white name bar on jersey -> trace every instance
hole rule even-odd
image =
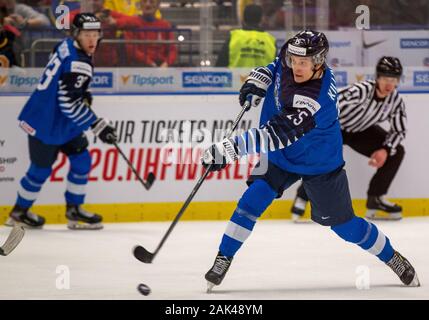
[[[92,77],[92,67],[88,63],[77,61],[73,61],[71,64],[71,72],[76,73],[81,73],[86,75],[90,77]]]
[[[321,107],[321,105],[315,100],[309,97],[297,94],[295,94],[293,100],[293,107],[296,108],[304,108],[310,111],[313,116]]]

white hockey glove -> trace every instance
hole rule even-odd
[[[202,162],[204,168],[208,168],[211,164],[210,171],[219,171],[227,166],[226,165],[233,162],[239,158],[238,149],[234,141],[230,139],[225,138],[224,140],[218,143],[214,144],[207,149],[205,151],[203,155]]]
[[[112,144],[117,141],[116,131],[115,129],[107,119],[103,118],[98,118],[91,126],[91,128],[95,136],[99,137],[101,141],[108,144]]]

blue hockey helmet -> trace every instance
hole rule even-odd
[[[324,64],[329,50],[329,44],[327,39],[324,33],[312,30],[305,30],[300,32],[287,41],[285,45],[285,61],[288,67],[291,67],[291,56],[311,57],[314,65]]]

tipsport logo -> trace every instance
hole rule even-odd
[[[8,82],[8,76],[6,75],[0,75],[0,87],[5,86]]]
[[[133,74],[135,75],[123,75],[121,76],[122,84],[125,85],[136,85],[141,87],[146,86],[155,87],[162,86],[166,86],[173,85],[174,83],[174,76],[144,76],[137,74]]]
[[[24,87],[33,88],[37,85],[39,81],[39,77],[27,77],[15,75],[10,76],[4,75],[5,76],[0,75],[0,86],[3,86],[9,83],[10,86],[12,86],[16,88],[20,88]]]

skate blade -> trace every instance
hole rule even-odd
[[[294,214],[292,214],[291,219],[293,223],[298,224],[304,224],[311,223],[314,222],[310,219],[307,219],[300,215]]]
[[[402,218],[402,212],[394,213],[388,213],[375,210],[371,209],[368,209],[365,216],[368,219],[382,221],[388,221],[386,220],[394,221],[401,220]]]
[[[13,227],[18,223],[16,222],[12,218],[8,218],[5,223],[5,226],[12,227]]]
[[[418,278],[417,274],[415,274],[413,279],[411,283],[407,286],[412,287],[420,287],[420,282]]]
[[[206,293],[208,294],[212,293],[213,287],[214,289],[215,284],[209,281],[207,281],[207,289]]]
[[[43,225],[39,226],[32,226],[22,222],[17,221],[12,218],[9,217],[5,223],[4,225],[10,227],[21,226],[27,229],[33,229],[37,230],[38,229],[42,229],[43,227]]]
[[[73,230],[98,230],[103,229],[103,225],[100,223],[98,223],[90,224],[77,221],[73,221],[69,220],[67,225],[68,229]]]

